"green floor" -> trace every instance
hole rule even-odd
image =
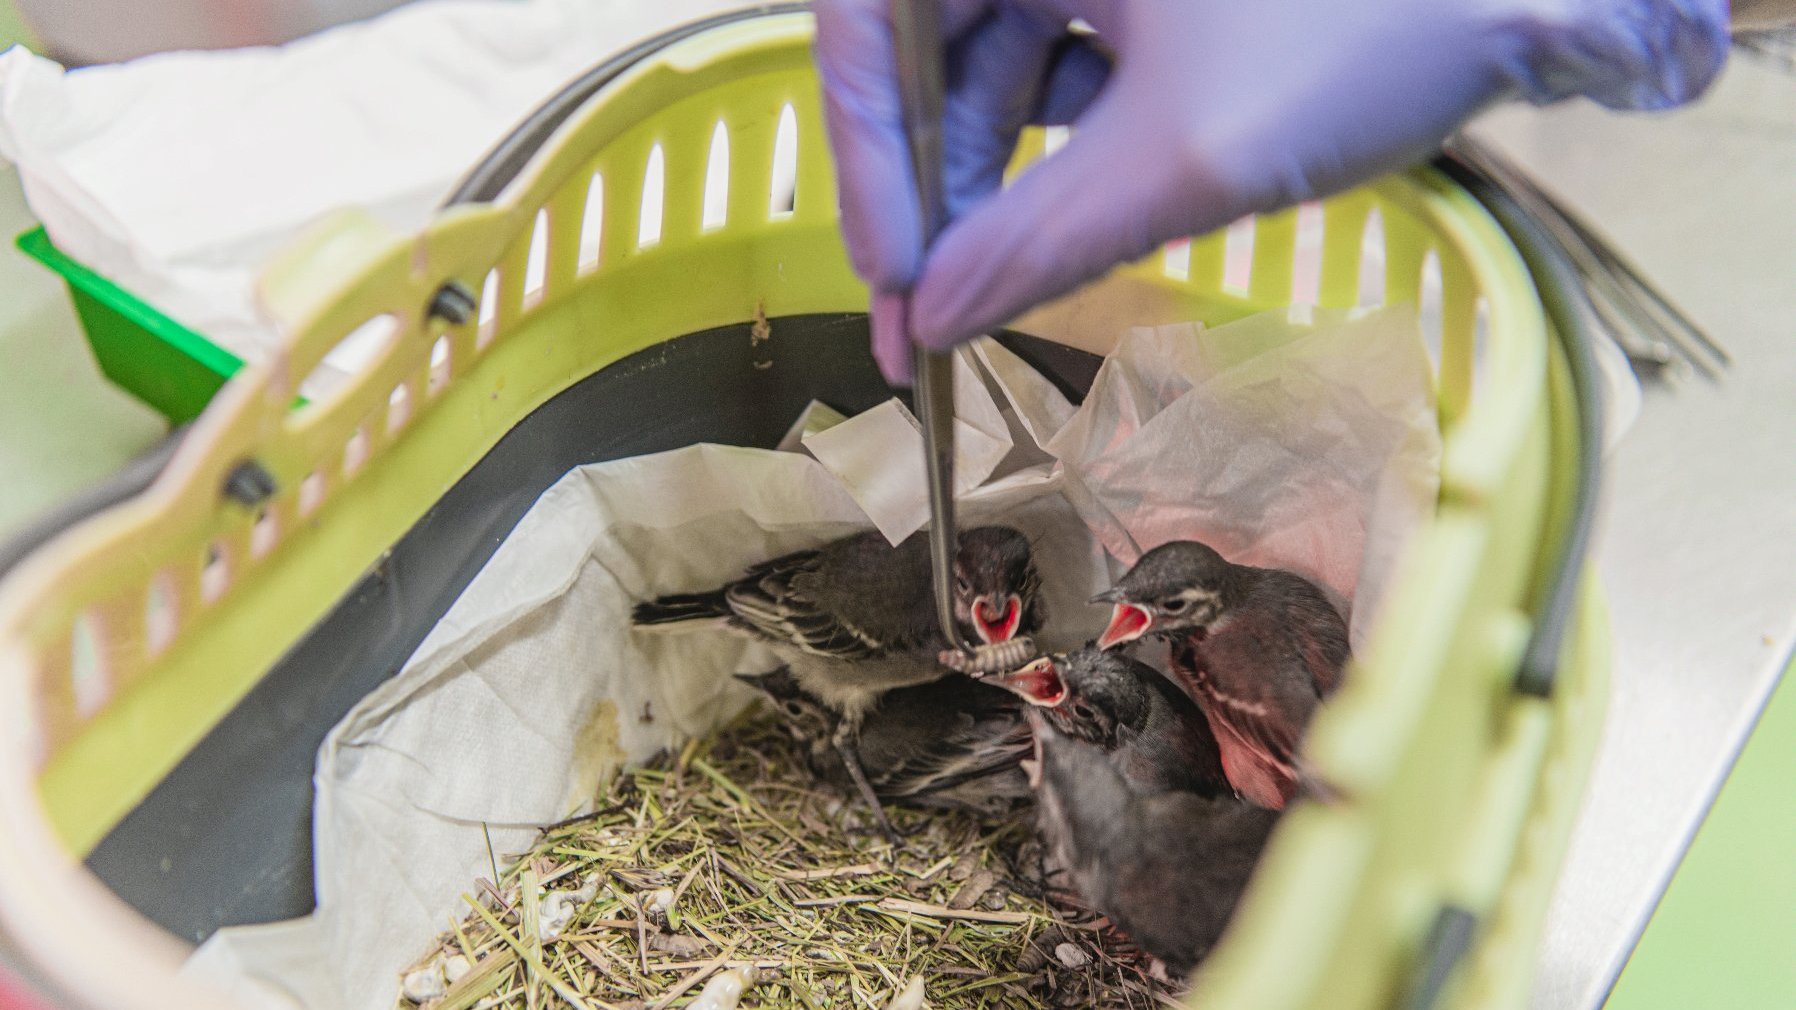
[[[1693,1010],[1712,1007],[1727,1010],[1786,1010],[1796,1006],[1796,675],[1786,672],[1608,1001],[1606,1010]]]

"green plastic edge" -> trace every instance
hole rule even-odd
[[[243,367],[243,359],[152,307],[131,293],[55,247],[43,226],[39,226],[17,236],[15,246],[63,278],[74,292],[90,297],[138,327],[148,336],[166,345],[217,375],[222,383]]]
[[[1708,1006],[1744,1010],[1796,1007],[1796,680],[1794,663],[1783,671],[1779,682],[1606,1003],[1606,1010],[1666,1010]]]

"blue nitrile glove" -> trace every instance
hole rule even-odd
[[[889,379],[907,381],[910,361],[905,334],[938,348],[977,334],[1177,237],[1208,232],[1237,218],[1338,191],[1425,157],[1454,129],[1493,100],[1515,95],[1540,103],[1580,94],[1612,107],[1657,109],[1689,100],[1709,84],[1728,45],[1727,0],[940,0],[949,53],[944,165],[951,223],[922,263],[918,209],[901,122],[887,0],[817,0],[817,54],[840,185],[844,235],[856,269],[873,287],[874,352]],[[1074,123],[1073,140],[1000,193],[1001,174],[1022,125]],[[1068,36],[1074,18],[1096,29],[1095,40]]]

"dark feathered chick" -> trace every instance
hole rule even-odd
[[[1121,654],[1088,647],[1071,653],[1042,657],[1014,671],[984,678],[985,682],[1012,692],[1032,707],[1032,714],[1065,735],[1099,747],[1132,790],[1139,792],[1182,790],[1208,796],[1232,794],[1211,729],[1199,707],[1151,667]]]
[[[1132,789],[1110,754],[1098,745],[1063,734],[1046,718],[1034,719],[1039,752],[1038,803],[1044,835],[1056,862],[1065,868],[1085,900],[1174,973],[1184,976],[1210,951],[1227,926],[1279,814],[1226,796],[1208,797],[1177,789],[1143,793]]]
[[[880,800],[916,806],[995,812],[1029,796],[1030,788],[1020,765],[1032,749],[1030,730],[1022,715],[1022,703],[1009,693],[956,673],[930,683],[888,691],[865,715],[849,745],[871,790]],[[856,783],[834,743],[841,716],[805,689],[783,666],[764,675],[743,674],[738,677],[764,694],[793,738],[806,749],[810,769],[819,777],[842,786]]]
[[[875,791],[860,772],[855,741],[863,719],[888,691],[936,681],[951,672],[939,662],[947,643],[937,622],[927,535],[919,532],[893,548],[878,532],[869,531],[752,566],[741,578],[709,592],[668,596],[637,605],[633,617],[638,628],[657,630],[699,624],[724,627],[771,645],[800,687],[837,716],[832,744],[883,821]],[[996,642],[1036,632],[1046,616],[1027,538],[1010,527],[988,526],[960,530],[955,565],[955,610],[969,641]]]
[[[667,596],[637,605],[633,619],[640,628],[663,628],[697,622],[724,626],[771,645],[805,689],[853,721],[886,690],[934,680],[950,672],[937,661],[946,644],[936,620],[927,536],[919,532],[893,548],[875,531],[845,537],[818,549],[793,553],[752,567],[744,576],[710,592]],[[955,568],[955,608],[969,641],[996,642],[1037,631],[1046,618],[1028,542],[1021,533],[1008,527],[990,526],[961,530]]]
[[[1318,587],[1291,572],[1232,564],[1207,545],[1178,540],[1147,551],[1115,587],[1093,601],[1114,603],[1113,618],[1097,644],[1107,649],[1151,634],[1170,640],[1170,671],[1204,711],[1220,744],[1223,766],[1238,793],[1263,806],[1280,810],[1299,787],[1297,749],[1319,702],[1335,689],[1350,654],[1346,622]]]

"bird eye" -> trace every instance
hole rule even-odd
[[[1188,609],[1192,601],[1187,597],[1175,597],[1161,603],[1160,609],[1169,614],[1179,614]]]
[[[789,701],[783,704],[784,709],[789,716],[796,718],[804,715],[804,711],[803,706],[794,701]]]
[[[972,591],[972,587],[970,581],[964,576],[956,577],[955,586],[956,592],[961,595],[971,595]]]

